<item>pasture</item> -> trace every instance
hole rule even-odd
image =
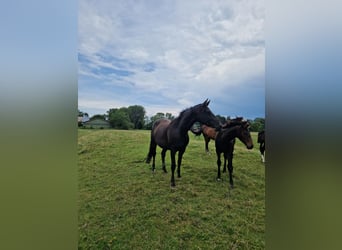
[[[78,129],[78,138],[79,198],[78,202],[79,238],[79,249],[265,249],[265,167],[260,158],[257,141],[257,133],[252,133],[254,148],[249,151],[237,138],[233,160],[235,188],[230,191],[228,173],[222,173],[222,181],[216,181],[217,170],[214,140],[209,143],[210,156],[205,153],[203,136],[196,137],[189,131],[190,141],[183,158],[180,179],[176,177],[176,188],[170,188],[170,151],[167,151],[166,164],[167,174],[163,173],[161,166],[161,148],[157,147],[156,172],[152,174],[151,165],[144,162],[149,148],[150,131],[142,130],[92,130]]]

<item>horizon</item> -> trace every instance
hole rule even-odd
[[[146,115],[149,119],[150,118],[158,113],[164,113],[164,115],[167,113],[172,113],[170,114],[176,118],[177,118],[181,112],[189,107],[184,108],[184,109],[179,111],[177,114],[167,111],[158,111],[154,113],[150,114],[148,114],[144,106],[145,112],[145,117]],[[245,116],[233,114],[234,115],[227,115],[217,114],[213,112],[215,116],[218,115],[226,118],[229,117],[242,117],[249,120],[253,120],[257,118],[261,118],[265,119],[265,116],[246,117]],[[94,113],[88,112],[80,109],[78,110],[84,113],[84,114],[87,113],[89,118],[92,118],[93,116],[100,115],[107,115],[107,111],[109,111],[109,109],[102,113]],[[136,105],[144,107],[142,105],[134,104],[127,106],[123,106],[125,107],[134,106]],[[117,107],[117,109],[124,108],[122,107]],[[114,107],[113,109],[115,109]]]

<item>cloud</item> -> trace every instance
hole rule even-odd
[[[80,77],[79,86],[94,81],[93,87],[87,89],[95,93],[106,86],[125,88],[126,100],[133,105],[135,100],[142,100],[148,109],[158,106],[154,100],[150,102],[144,98],[155,98],[156,93],[161,106],[169,102],[169,107],[175,110],[181,106],[190,106],[207,97],[221,98],[221,91],[229,86],[241,86],[264,75],[265,56],[264,43],[264,1],[163,1],[159,1],[158,6],[148,1],[141,2],[131,1],[94,1],[82,0],[79,5],[79,73]],[[110,96],[119,100],[124,90]],[[263,87],[264,82],[258,82],[259,87]],[[80,92],[86,89],[80,86]]]

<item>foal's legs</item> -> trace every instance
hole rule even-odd
[[[221,164],[221,160],[220,157],[221,153],[217,151],[216,150],[217,158],[217,164],[218,168],[217,175],[217,180],[220,180],[221,176],[220,168]]]
[[[206,136],[204,136],[205,142],[205,147],[206,153],[210,154],[208,153],[210,153],[208,147],[209,141],[210,143],[210,138]]]
[[[228,153],[228,169],[229,173],[230,185],[232,189],[234,187],[233,180],[233,163],[232,165],[233,157],[233,153]]]
[[[162,168],[165,174],[166,173],[167,173],[165,162],[165,157],[167,149],[163,148],[161,153],[162,161]]]
[[[228,161],[232,161],[234,149],[235,141],[235,139],[234,139],[230,141],[228,147],[227,153],[225,155],[225,162],[223,170],[223,172],[226,172],[226,161],[228,158]]]

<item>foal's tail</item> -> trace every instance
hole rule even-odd
[[[156,142],[155,144],[153,137],[152,139],[152,134],[151,136],[150,144],[149,149],[149,151],[146,158],[146,162],[145,160],[146,163],[150,163],[150,162],[152,158],[152,157],[156,155]]]

